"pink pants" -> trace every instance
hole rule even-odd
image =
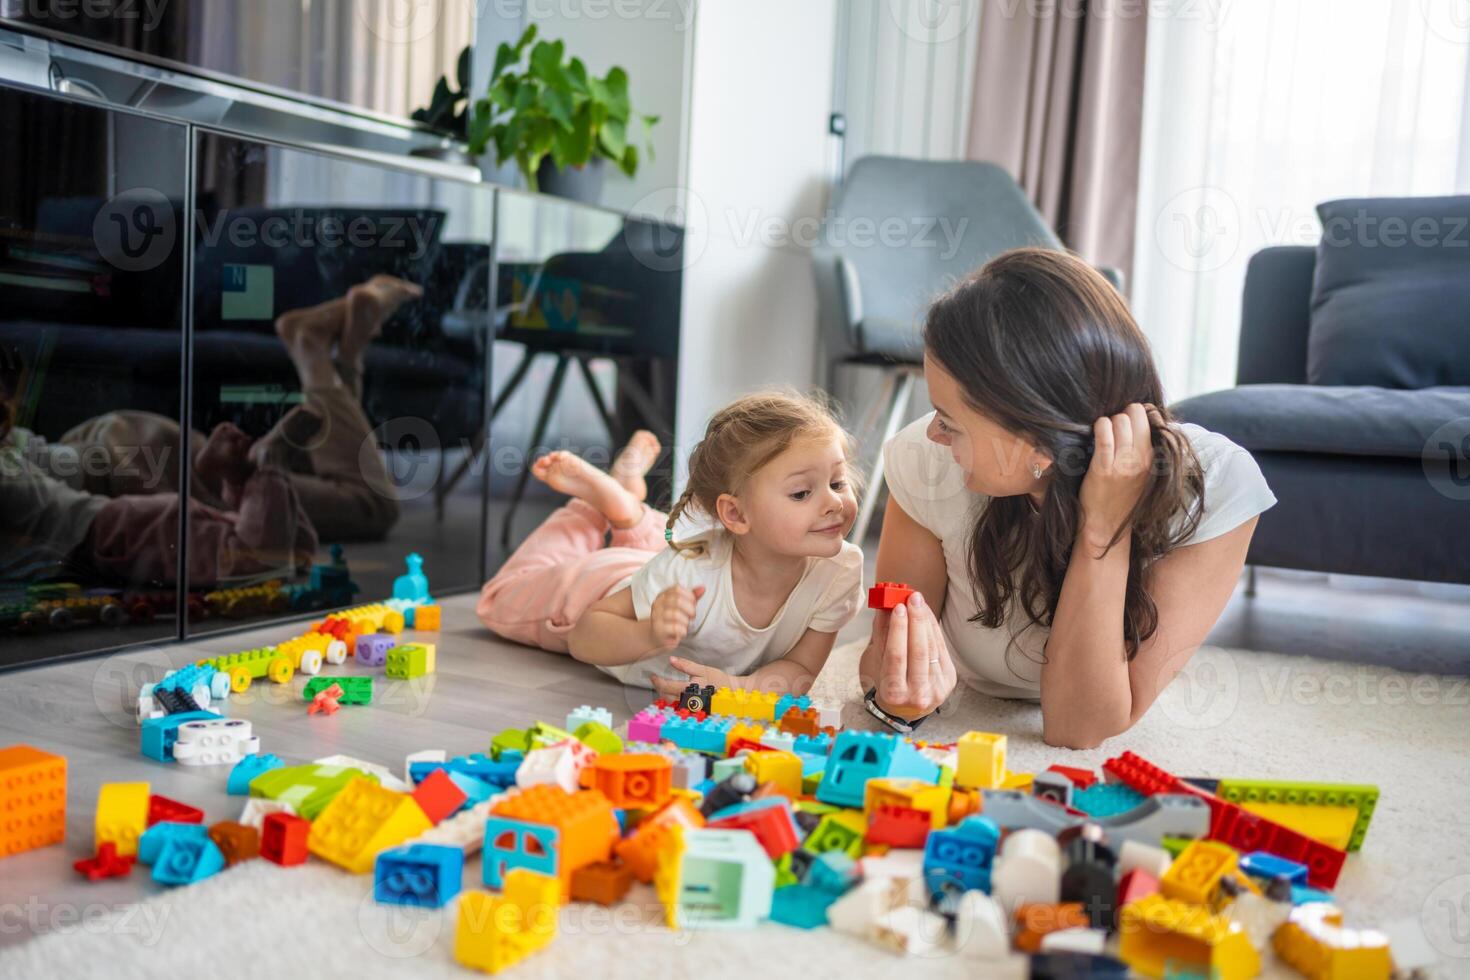
[[[667,516],[649,507],[636,527],[612,530],[610,545],[603,547],[610,524],[598,510],[575,498],[552,514],[522,543],[494,577],[483,588],[477,608],[478,618],[490,629],[508,639],[556,652],[569,652],[566,636],[586,609],[643,566],[654,555],[667,546],[664,535]]]

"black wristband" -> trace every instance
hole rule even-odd
[[[864,702],[867,711],[873,716],[893,730],[901,734],[911,734],[929,715],[911,721],[889,713],[876,703],[876,687],[872,687],[865,693]]]

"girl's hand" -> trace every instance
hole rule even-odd
[[[1100,418],[1094,423],[1094,452],[1079,493],[1082,514],[1081,529],[1089,541],[1100,549],[1105,548],[1129,519],[1136,505],[1148,487],[1155,456],[1151,438],[1151,427],[1163,421],[1156,410],[1133,402],[1119,415]]]
[[[897,606],[890,614],[879,614],[875,619],[872,642],[881,645],[879,680],[875,697],[878,706],[887,712],[910,721],[928,715],[941,706],[955,689],[957,682],[956,672],[939,622],[919,591],[915,592],[904,605]]]
[[[698,683],[701,687],[712,685],[716,687],[736,687],[732,675],[720,670],[695,663],[683,658],[671,657],[669,663],[672,668],[687,675],[684,679],[673,678],[655,675],[650,678],[657,692],[663,696],[677,698],[691,682]]]
[[[705,587],[699,586],[692,591],[682,586],[672,586],[659,594],[654,600],[650,615],[650,631],[655,650],[672,649],[679,645],[687,635],[695,613],[696,602],[705,594]]]

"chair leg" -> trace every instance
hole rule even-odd
[[[468,453],[447,480],[442,480],[436,488],[435,495],[436,520],[442,523],[444,501],[467,472],[484,448],[489,435],[483,425],[475,435]],[[489,423],[492,424],[505,404],[520,386],[529,371],[536,353],[527,348],[503,389],[492,402]]]
[[[1254,598],[1257,593],[1257,567],[1249,564],[1246,568],[1246,578],[1244,591],[1244,595],[1249,598]]]
[[[849,535],[849,539],[860,546],[865,541],[883,483],[884,473],[884,457],[883,448],[897,433],[902,426],[916,381],[916,372],[907,368],[900,368],[892,374],[898,381],[892,392],[883,432],[854,525]]]
[[[508,551],[514,515],[522,499],[531,474],[531,455],[543,439],[564,382],[571,359],[568,355],[560,354],[558,359],[535,425],[528,450],[502,522],[501,531],[501,548]]]

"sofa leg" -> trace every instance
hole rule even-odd
[[[1255,598],[1257,591],[1257,567],[1252,565],[1246,567],[1246,577],[1244,595],[1249,598]]]

